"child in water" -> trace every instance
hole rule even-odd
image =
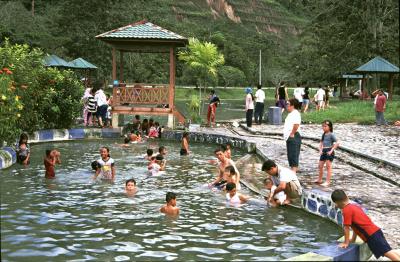
[[[285,205],[290,203],[286,198],[286,194],[282,191],[274,195],[274,197],[270,202],[273,207],[275,207],[279,205]],[[270,190],[271,194],[273,194],[277,187],[273,184],[273,182],[271,178],[265,178],[263,182],[266,189]],[[266,197],[266,200],[268,200],[268,197]]]
[[[46,155],[44,159],[45,173],[45,178],[47,179],[51,179],[55,178],[55,164],[61,164],[60,156],[60,152],[59,152],[56,150],[46,150]]]
[[[145,158],[145,160],[151,161],[151,157],[152,158],[154,153],[153,149],[147,149],[146,154],[144,158]]]
[[[30,148],[28,144],[28,138],[27,134],[23,133],[20,136],[20,138],[17,147],[17,162],[21,164],[28,165],[30,161]]]
[[[336,204],[336,206],[342,210],[344,233],[344,242],[339,244],[339,247],[343,248],[347,248],[351,242],[355,242],[357,235],[366,243],[374,255],[377,259],[383,255],[393,261],[400,261],[400,255],[394,252],[386,240],[381,229],[375,225],[362,209],[359,205],[351,203],[345,192],[337,189],[332,192],[331,197],[332,201]],[[353,234],[350,239],[350,227],[352,228]]]
[[[100,168],[97,169],[94,178],[93,177],[94,181],[100,174],[101,179],[104,180],[109,180],[114,181],[115,177],[115,168],[114,161],[110,156],[108,147],[102,147],[100,150],[100,154],[101,158],[97,161],[98,163]]]
[[[325,120],[322,125],[323,133],[320,143],[319,147],[320,151],[319,170],[319,176],[315,183],[320,184],[325,187],[329,186],[332,174],[332,163],[334,159],[334,151],[339,145],[335,135],[333,133],[333,123],[329,120]],[[326,165],[327,173],[326,182],[322,183],[324,165]]]
[[[240,178],[236,170],[233,166],[227,166],[224,171],[223,181],[226,181],[227,183],[232,182],[230,183],[235,183],[237,191],[238,190],[242,189],[241,188],[240,182]]]
[[[249,197],[241,194],[237,192],[235,183],[230,182],[226,184],[226,192],[227,190],[226,196],[226,200],[231,204],[241,204],[246,203],[249,199]]]
[[[181,147],[180,154],[181,156],[186,155],[188,155],[190,151],[189,150],[189,134],[188,132],[184,132],[182,138],[181,143]]]
[[[172,192],[168,192],[166,195],[166,204],[160,208],[160,212],[170,216],[177,216],[179,213],[179,209],[176,205],[176,194]]]
[[[133,196],[137,191],[135,178],[134,180],[133,178],[131,179],[126,180],[125,185],[125,191],[127,196]]]

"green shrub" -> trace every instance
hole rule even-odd
[[[44,53],[39,49],[35,48],[31,48],[27,45],[11,45],[7,39],[0,48],[0,62],[1,67],[8,67],[12,68],[12,74],[8,75],[14,89],[13,91],[18,98],[23,108],[17,120],[7,119],[7,125],[2,128],[2,132],[9,135],[0,135],[0,141],[14,141],[18,137],[14,135],[22,130],[30,133],[39,129],[58,128],[68,128],[72,126],[75,118],[81,111],[80,99],[83,93],[83,87],[74,72],[67,70],[59,70],[55,68],[47,68],[43,66],[43,61]],[[15,105],[8,103],[1,111],[7,111],[14,112],[16,109]],[[2,94],[4,88],[2,83]]]

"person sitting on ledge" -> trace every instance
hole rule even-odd
[[[337,189],[332,192],[331,197],[332,201],[336,204],[336,206],[342,210],[343,218],[344,238],[344,242],[339,244],[339,247],[343,248],[347,248],[349,244],[355,242],[357,236],[359,236],[368,246],[377,259],[383,255],[393,261],[400,261],[400,255],[394,252],[386,240],[381,229],[375,225],[362,209],[359,205],[351,203],[347,195],[343,190]],[[350,240],[350,238],[350,226],[354,232]]]
[[[288,204],[291,203],[291,200],[300,197],[302,193],[302,188],[298,179],[295,173],[291,170],[287,168],[280,166],[276,165],[274,161],[268,160],[263,163],[262,167],[262,171],[263,171],[269,174],[272,180],[274,185],[277,187],[274,191],[269,194],[268,202],[272,203],[274,198],[278,193],[283,191],[286,195],[288,201],[284,204]]]

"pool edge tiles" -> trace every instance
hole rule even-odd
[[[74,129],[52,130],[41,130],[34,133],[29,142],[33,144],[35,143],[57,141],[86,139],[107,138],[116,138],[121,136],[121,129],[79,128]],[[308,260],[331,261],[339,261],[352,259],[359,260],[363,260],[368,259],[372,255],[366,243],[353,244],[347,250],[339,249],[337,241],[315,251],[290,258],[287,260],[294,260],[301,261]],[[341,211],[336,208],[331,201],[329,193],[315,189],[304,190],[301,199],[302,208],[308,212],[330,220],[338,225],[342,224],[342,216]],[[256,144],[242,138],[227,135],[217,134],[211,134],[196,132],[190,132],[190,137],[194,142],[223,144],[229,142],[234,146],[245,150],[249,153],[255,153],[265,160],[269,158],[258,148]],[[14,149],[9,147],[0,149],[0,170],[9,167],[16,162],[16,154]],[[182,137],[183,131],[167,130],[163,134],[163,139],[180,141]]]

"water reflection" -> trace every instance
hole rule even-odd
[[[179,157],[179,144],[165,143],[168,149],[168,165],[166,174],[159,177],[149,177],[145,174],[147,169],[142,157],[148,145],[144,144],[136,144],[129,148],[120,148],[111,141],[101,141],[59,143],[54,145],[61,152],[64,162],[56,168],[56,178],[50,181],[44,179],[44,171],[42,157],[47,145],[36,145],[32,147],[32,158],[30,167],[14,166],[1,174],[1,216],[2,260],[17,260],[23,257],[38,260],[115,260],[119,261],[132,260],[257,260],[280,259],[293,255],[311,251],[324,243],[337,238],[337,229],[335,225],[292,208],[269,209],[262,205],[244,205],[240,207],[227,207],[223,193],[213,192],[202,186],[214,178],[216,168],[206,163],[214,149],[212,145],[192,144],[193,154],[189,157]],[[93,174],[90,168],[91,161],[98,158],[98,148],[103,145],[110,146],[111,156],[115,159],[117,172],[115,183],[92,182],[91,178]],[[158,211],[165,202],[165,194],[169,191],[177,192],[177,203],[181,210],[179,217],[173,219],[166,217]],[[132,198],[125,195],[125,179],[134,178],[137,183],[137,192]],[[234,150],[233,159],[238,158],[238,152]],[[156,140],[151,147],[158,148]],[[245,194],[252,194],[246,190]]]

